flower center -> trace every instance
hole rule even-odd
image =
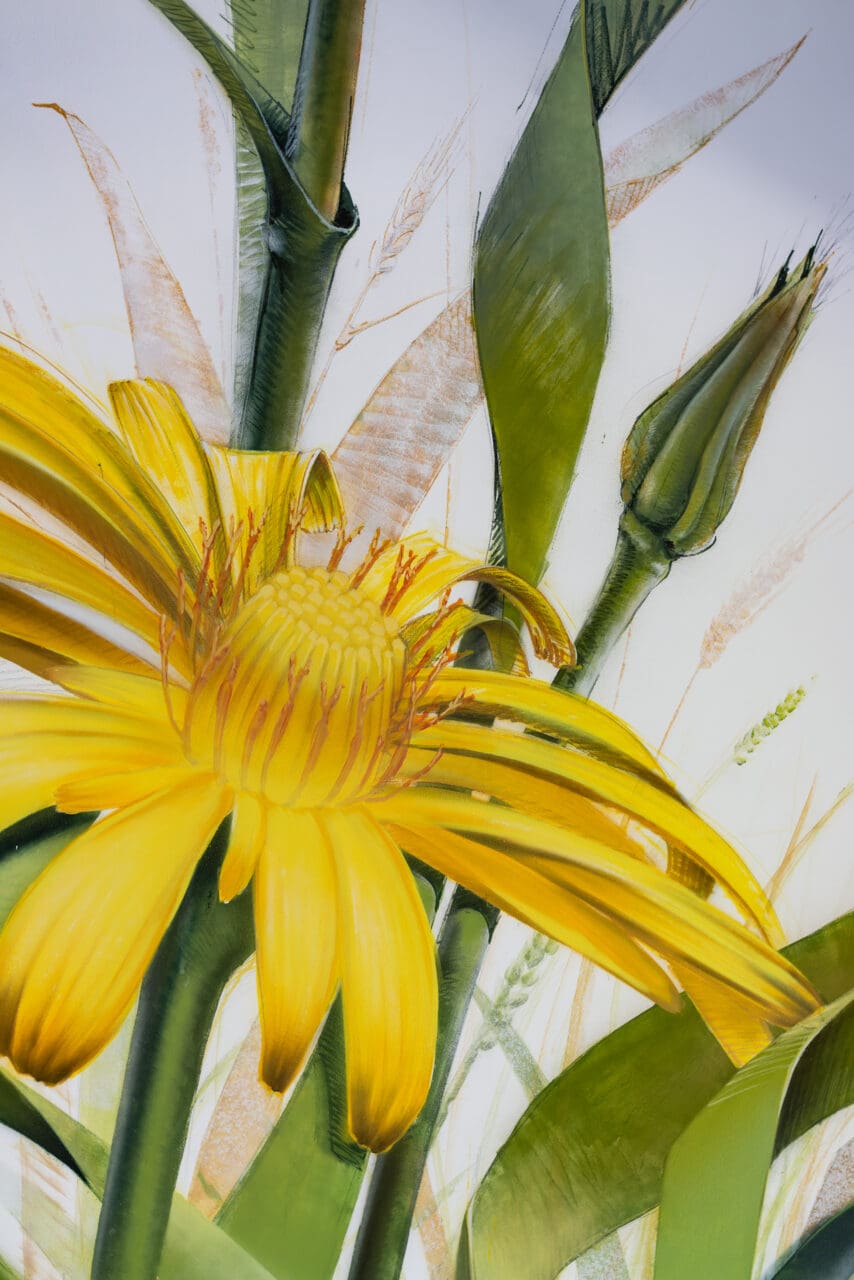
[[[367,792],[383,776],[393,744],[394,718],[404,683],[406,651],[395,624],[375,602],[352,587],[346,574],[326,569],[294,567],[270,577],[241,609],[194,680],[184,734],[189,755],[196,761],[208,761],[233,787],[263,794],[274,803],[304,807],[350,802]]]

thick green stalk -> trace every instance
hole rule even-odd
[[[435,1068],[428,1098],[417,1121],[403,1138],[376,1163],[349,1274],[349,1280],[397,1280],[402,1267],[418,1191],[454,1055],[497,913],[487,907],[461,895],[459,907],[453,907],[442,932],[439,949],[440,982],[439,1025]]]
[[[300,59],[287,145],[288,156],[303,187],[321,215],[330,221],[334,219],[339,206],[361,48],[365,0],[310,0]]]
[[[576,667],[559,670],[553,682],[557,688],[586,696],[592,691],[607,656],[651,591],[668,575],[672,562],[665,549],[662,540],[644,526],[628,511],[624,511],[620,523],[615,551],[598,595],[576,639],[578,661]]]
[[[339,254],[357,225],[357,215],[343,182],[343,176],[361,46],[364,0],[311,0],[300,58],[294,105],[284,141],[284,184],[272,182],[268,173],[267,249],[269,257],[254,346],[249,385],[237,442],[245,448],[292,449],[297,444],[322,322]]]
[[[216,880],[225,845],[222,828],[203,858],[178,913],[160,945],[142,987],[111,1152],[91,1274],[93,1280],[153,1280],[157,1274],[194,1097],[210,1028],[225,984],[253,948],[251,906],[248,895],[227,906],[219,902]]]

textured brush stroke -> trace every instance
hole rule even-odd
[[[677,173],[684,163],[705,146],[728,124],[765,92],[776,80],[805,42],[805,36],[790,48],[727,84],[698,98],[689,104],[629,138],[606,157],[604,164],[609,224],[615,226],[659,186]]]
[[[161,252],[144,219],[135,196],[111,151],[79,117],[52,102],[37,105],[54,110],[66,121],[102,203],[109,225],[119,265],[138,375],[166,381],[177,390],[201,435],[210,442],[225,442],[229,436],[230,411],[210,353],[180,285]]]
[[[466,429],[483,398],[472,324],[470,294],[466,293],[447,307],[412,343],[384,377],[333,454],[333,464],[352,526],[363,524],[367,538],[378,527],[387,536],[397,536],[408,523]]]

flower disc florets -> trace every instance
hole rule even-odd
[[[270,802],[303,808],[352,801],[370,790],[387,767],[394,717],[404,685],[406,649],[395,623],[341,571],[296,566],[275,574],[245,603],[218,642],[217,650],[196,678],[190,699],[185,730],[188,750],[196,760],[208,760],[232,787],[263,794]]]

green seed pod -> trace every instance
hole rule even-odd
[[[723,337],[639,416],[626,440],[622,461],[622,496],[628,511],[662,542],[665,553],[672,559],[700,552],[710,545],[733,503],[749,457],[758,436],[770,396],[812,318],[816,293],[827,268],[824,262],[815,263],[815,245],[790,273],[787,261],[771,287],[739,318]]]

